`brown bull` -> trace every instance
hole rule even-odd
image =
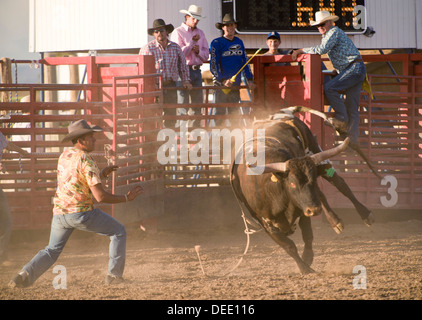
[[[261,150],[256,147],[258,143],[265,143],[265,165],[261,170],[262,174],[256,175],[247,173],[248,165],[237,160],[233,164],[231,170],[231,182],[236,197],[242,202],[249,212],[262,226],[272,239],[276,241],[296,262],[302,274],[313,272],[311,266],[313,259],[313,253],[312,246],[313,236],[310,217],[320,214],[323,209],[329,221],[338,234],[342,231],[343,226],[340,220],[329,206],[325,197],[318,187],[317,177],[321,175],[335,186],[353,202],[358,212],[367,224],[371,224],[371,212],[357,200],[343,179],[336,174],[328,174],[326,170],[332,167],[327,159],[340,153],[347,147],[348,138],[341,146],[325,151],[321,151],[312,133],[304,123],[294,116],[286,116],[277,120],[259,121],[254,123],[254,129],[260,129],[265,128],[265,141],[255,141],[253,151]],[[297,220],[302,232],[302,237],[305,245],[302,258],[298,253],[294,242],[287,237],[295,231]]]

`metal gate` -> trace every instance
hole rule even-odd
[[[162,127],[162,91],[155,88],[155,84],[159,77],[156,73],[151,75],[125,76],[113,77],[112,112],[113,117],[111,145],[107,145],[109,163],[119,167],[112,177],[112,193],[123,194],[136,185],[141,185],[145,192],[132,202],[113,206],[113,215],[123,222],[132,222],[162,215],[164,211],[164,187],[163,168],[157,160],[158,141],[157,136]]]
[[[10,115],[10,119],[2,121],[0,129],[5,136],[19,140],[13,142],[30,152],[30,156],[22,157],[13,152],[4,152],[2,161],[8,171],[0,175],[2,189],[6,192],[13,218],[14,229],[35,229],[49,226],[52,214],[52,200],[56,187],[56,171],[58,157],[67,145],[59,142],[67,132],[67,127],[70,122],[82,118],[105,129],[103,133],[97,133],[96,149],[91,153],[101,168],[109,164],[117,164],[120,168],[112,177],[104,181],[106,188],[117,193],[123,193],[134,184],[142,184],[146,192],[131,203],[114,205],[97,204],[98,207],[126,222],[162,213],[163,207],[163,179],[162,168],[156,165],[153,159],[157,131],[159,127],[162,106],[154,101],[163,93],[156,89],[153,78],[157,78],[153,65],[153,57],[134,56],[122,57],[92,57],[50,58],[40,61],[48,66],[61,65],[85,65],[88,84],[0,84],[0,92],[22,93],[30,98],[27,102],[10,101],[0,102],[0,113]],[[41,96],[56,96],[64,92],[77,93],[78,101],[63,102],[51,101],[39,101]],[[135,65],[129,68],[112,67],[111,64],[122,64],[122,63]],[[119,77],[122,72],[133,76]]]
[[[168,119],[183,121],[198,120],[196,127],[188,127],[188,134],[199,128],[211,137],[214,129],[223,129],[227,125],[215,126],[214,120],[243,121],[249,126],[254,116],[263,117],[285,106],[302,105],[328,113],[330,112],[325,102],[322,88],[321,59],[315,55],[304,55],[300,62],[289,66],[273,65],[282,62],[291,62],[289,56],[260,56],[253,60],[255,78],[258,88],[248,101],[241,104],[215,104],[209,98],[216,87],[208,86],[196,90],[203,90],[205,98],[202,105],[164,104],[158,76],[154,72],[153,57],[141,56],[47,58],[40,62],[46,66],[81,65],[85,67],[87,84],[1,84],[1,92],[25,92],[29,97],[29,102],[0,102],[0,112],[11,113],[11,118],[0,124],[3,135],[22,138],[15,143],[29,150],[32,157],[20,157],[15,153],[4,153],[3,157],[7,172],[0,175],[1,184],[9,199],[15,228],[39,228],[49,226],[52,212],[51,200],[55,192],[57,159],[65,146],[60,143],[69,123],[81,117],[104,128],[104,133],[98,135],[97,144],[99,148],[92,153],[100,165],[117,164],[120,170],[104,183],[112,192],[122,193],[135,184],[143,184],[146,193],[133,203],[114,205],[100,205],[104,210],[124,221],[137,220],[163,214],[165,195],[170,190],[186,196],[190,190],[229,189],[228,164],[212,161],[216,155],[210,151],[208,164],[183,163],[180,158],[180,149],[176,164],[160,164],[156,155],[163,142],[157,140],[157,134],[163,129],[162,121]],[[372,55],[363,57],[366,62],[400,61],[400,75],[369,74],[374,100],[363,92],[360,105],[361,121],[359,138],[363,149],[384,179],[377,179],[358,156],[352,153],[342,154],[332,160],[336,168],[349,184],[359,199],[372,209],[420,210],[422,206],[422,62],[422,55]],[[325,126],[319,117],[301,114],[301,118],[311,127],[323,149],[331,147],[337,138],[333,130]],[[352,207],[330,184],[320,183],[334,209]],[[164,108],[202,107],[202,115],[161,116]],[[68,102],[47,101],[39,102],[39,96],[58,95],[64,92],[76,92],[79,100]],[[246,115],[237,114],[225,116],[213,114],[216,108],[235,108],[240,111],[247,110]],[[183,147],[182,135],[180,130],[176,149]],[[187,139],[190,149],[198,142]]]

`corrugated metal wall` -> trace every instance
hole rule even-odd
[[[66,0],[29,0],[30,6],[30,37],[29,52],[79,51],[125,49],[139,48],[154,38],[147,35],[147,29],[151,27],[154,19],[161,18],[177,27],[184,21],[184,15],[178,11],[188,9],[189,5],[193,3],[202,7],[205,18],[200,22],[199,27],[203,29],[209,39],[216,37],[220,34],[214,25],[220,18],[221,10],[220,1],[200,0],[194,1],[180,0]]]
[[[366,4],[368,15],[368,25],[374,27],[376,34],[371,38],[360,36],[354,38],[354,43],[360,48],[365,48],[369,49],[376,48],[416,48],[416,2],[421,0],[367,0]]]
[[[139,48],[152,39],[147,33],[147,29],[152,26],[153,19],[162,18],[168,23],[172,23],[176,27],[180,25],[184,18],[179,10],[186,9],[193,3],[201,6],[206,17],[200,21],[199,26],[205,33],[209,42],[221,34],[215,27],[215,23],[221,20],[221,0],[70,0],[30,0],[30,52],[73,51],[84,51],[91,50]],[[367,9],[367,24],[375,28],[376,34],[371,38],[360,35],[351,36],[355,44],[361,49],[375,49],[422,48],[422,0],[366,0],[365,4]],[[282,35],[282,48],[294,48],[312,46],[320,43],[320,35]],[[266,48],[265,35],[249,35],[244,34],[240,36],[244,41],[247,48]]]
[[[184,14],[178,12],[183,9],[186,10],[192,4],[202,7],[202,15],[206,17],[199,22],[198,27],[203,30],[209,43],[215,38],[221,35],[221,32],[215,27],[215,23],[221,21],[221,0],[171,0],[173,1],[165,0],[148,0],[148,27],[151,27],[154,19],[159,18],[164,19],[166,23],[171,23],[175,28],[181,25],[184,20]],[[153,37],[149,35],[149,40],[153,40]]]
[[[138,47],[147,40],[146,36],[147,22],[146,16],[147,8],[147,0],[30,0],[30,37],[29,52],[80,51],[108,49],[121,49]]]
[[[422,0],[416,0],[416,10],[415,8],[416,16],[416,28],[417,44],[416,48],[418,49],[422,49]]]

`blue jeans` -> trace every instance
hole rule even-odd
[[[330,104],[333,108],[335,112],[335,116],[338,120],[345,121],[348,125],[348,134],[352,142],[357,143],[359,132],[359,112],[358,112],[360,96],[362,85],[366,75],[366,69],[363,62],[353,63],[334,78],[324,85],[325,94]],[[341,98],[340,91],[344,91],[346,95],[345,101]]]
[[[174,81],[167,84],[163,84],[163,100],[164,104],[168,103],[169,104],[177,104],[177,90],[168,90],[164,88],[169,87],[176,87],[176,82]],[[174,128],[176,123],[176,120],[166,120],[165,119],[164,124],[166,128]],[[176,114],[176,109],[174,108],[169,108],[163,110],[164,115],[168,115],[175,116]]]
[[[203,104],[203,94],[202,90],[178,90],[178,104],[189,104],[191,103],[196,104]],[[200,69],[194,70],[189,66],[189,70],[192,87],[202,87],[202,74]],[[187,113],[191,115],[201,115],[201,107],[197,108],[190,108],[189,112],[184,108],[177,108],[177,115],[186,115]],[[186,125],[185,121],[180,120],[181,126]],[[195,121],[189,121],[191,127]],[[178,86],[182,86],[180,82]]]
[[[188,104],[190,103],[189,96],[191,99],[191,103],[203,103],[203,95],[202,90],[191,90],[193,91],[185,90],[179,90],[178,93],[178,103],[183,104]],[[189,67],[190,81],[193,87],[202,87],[202,74],[200,69],[196,70],[193,70],[193,69]]]
[[[215,103],[239,103],[240,101],[240,91],[237,89],[230,90],[228,93],[224,93],[221,89],[217,89],[216,91],[215,89]],[[223,115],[230,114],[228,115],[235,114],[240,114],[240,106],[238,109],[237,107],[223,108],[219,107],[221,108],[216,108],[215,115]],[[225,120],[217,119],[215,122],[217,126],[222,126],[225,122]],[[241,121],[238,121],[238,125],[241,125]],[[235,122],[232,119],[231,122]]]
[[[91,211],[60,215],[53,215],[50,237],[49,243],[46,248],[38,252],[29,263],[22,268],[29,274],[29,284],[32,284],[55,263],[65,246],[74,229],[92,232],[110,237],[108,273],[117,276],[121,277],[124,271],[126,252],[126,231],[125,227],[112,217],[98,208]]]
[[[3,190],[0,189],[0,263],[7,260],[8,256],[8,246],[12,230],[12,219],[6,194]]]

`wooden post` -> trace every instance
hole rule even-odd
[[[318,111],[324,112],[324,100],[322,88],[321,56],[319,55],[312,54],[307,56],[305,64],[305,79],[308,83],[309,91],[309,107]],[[313,114],[308,116],[308,120],[310,124],[311,130],[317,137],[318,142],[321,146],[323,142],[323,120],[319,117]]]
[[[0,61],[1,68],[0,69],[1,83],[6,84],[11,84],[12,82],[12,71],[11,62],[10,58],[5,58],[4,56]],[[9,92],[3,91],[2,90],[0,97],[0,102],[8,102],[9,100]]]
[[[69,70],[70,78],[69,80],[70,84],[79,84],[79,65],[75,64],[71,64],[73,65],[69,65]],[[76,102],[78,98],[78,90],[72,90],[70,93],[70,101],[72,102]],[[69,56],[73,57],[77,57],[76,56],[75,54],[69,54]]]

